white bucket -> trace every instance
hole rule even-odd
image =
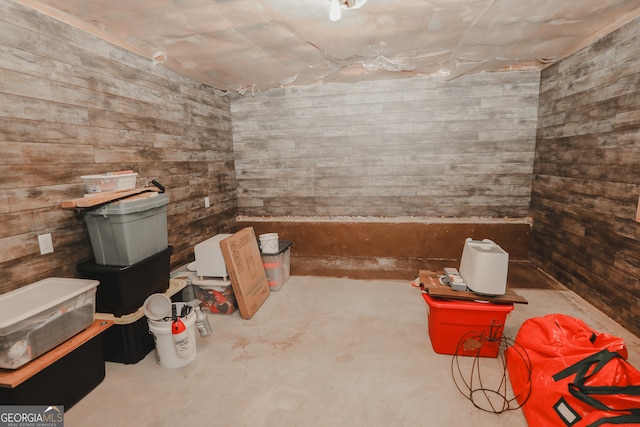
[[[176,368],[184,366],[188,364],[194,360],[196,356],[196,314],[194,309],[189,314],[181,319],[186,328],[186,339],[188,339],[188,357],[181,357],[180,353],[175,342],[172,333],[172,320],[157,320],[147,319],[150,332],[153,334],[156,348],[156,359],[161,366],[168,368]],[[176,303],[178,313],[180,313],[181,307],[187,303]]]
[[[278,239],[279,239],[278,233],[268,233],[259,235],[260,246],[262,253],[267,254],[277,254],[279,251],[279,243]]]

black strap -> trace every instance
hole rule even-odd
[[[568,384],[568,389],[571,395],[597,409],[605,411],[622,412],[640,416],[640,407],[620,409],[613,408],[606,405],[591,395],[585,388],[573,383]],[[599,390],[598,395],[610,395],[614,394],[619,395],[623,394],[628,395],[638,395],[638,393],[631,393],[627,392],[628,387],[619,387],[604,386],[600,387],[589,387],[592,389],[598,388],[606,390]]]
[[[584,378],[592,365],[598,364],[594,369],[591,375],[592,375],[598,371],[612,359],[617,357],[623,358],[619,353],[609,351],[606,348],[579,361],[552,376],[555,382],[556,381],[560,380],[575,374],[577,379]]]
[[[622,413],[622,415],[608,418],[602,418],[587,427],[595,427],[605,424],[640,424],[640,407],[623,409],[610,408],[592,395],[601,395],[621,394],[633,396],[640,396],[640,386],[585,386],[586,382],[595,375],[609,362],[615,358],[625,359],[618,353],[604,349],[599,352],[595,353],[568,367],[551,377],[556,381],[563,379],[575,374],[575,380],[568,384],[568,390],[571,395],[583,402],[599,410]]]

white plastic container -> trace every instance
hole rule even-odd
[[[279,237],[278,233],[268,233],[264,234],[260,234],[258,238],[259,240],[261,253],[266,254],[277,254],[279,251],[279,240],[278,242]]]
[[[279,251],[274,254],[268,254],[262,253],[261,256],[263,264],[271,292],[276,292],[280,290],[282,286],[290,277],[290,253],[291,241],[279,241]]]
[[[228,274],[225,262],[220,246],[220,241],[232,235],[230,234],[219,234],[210,238],[198,243],[194,247],[194,252],[196,264],[197,275],[201,277],[211,277],[224,278],[228,277]]]
[[[201,301],[200,308],[205,311],[217,314],[230,315],[237,311],[238,307],[234,292],[233,291],[231,282],[229,280],[215,279],[192,279],[189,291],[192,293],[187,299],[183,290],[183,299],[188,300],[196,298]]]
[[[467,237],[464,247],[459,270],[461,276],[469,289],[474,292],[486,295],[503,295],[506,291],[509,255],[498,245],[494,242],[488,239],[484,239],[481,241],[473,240]]]
[[[15,369],[36,358],[70,338],[92,324],[95,318],[95,293],[99,282],[95,280],[63,278],[48,278],[0,295],[0,368]]]
[[[96,193],[128,190],[136,188],[137,173],[105,173],[107,174],[81,176],[88,193]]]
[[[190,313],[181,319],[186,329],[186,340],[188,340],[188,357],[182,357],[185,353],[183,340],[180,344],[175,343],[172,331],[172,324],[171,320],[157,320],[147,319],[150,332],[153,334],[156,348],[156,358],[159,365],[168,368],[178,368],[186,365],[192,362],[195,358],[197,353],[196,344],[196,314],[194,309]],[[177,302],[176,304],[178,313],[180,313],[182,306],[187,303]]]

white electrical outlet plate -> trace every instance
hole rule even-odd
[[[208,196],[204,198],[204,200],[205,208],[209,208],[210,206],[210,200]]]
[[[41,255],[42,255],[54,252],[51,234],[47,232],[47,234],[38,235],[38,238],[40,250]]]

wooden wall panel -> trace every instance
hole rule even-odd
[[[347,216],[366,216],[523,217],[528,216],[535,143],[539,72],[510,72],[472,75],[449,81],[439,77],[431,77],[346,84],[327,84],[276,89],[232,100],[231,104],[238,193],[239,212],[244,215]]]
[[[62,200],[82,196],[84,189],[80,176],[130,168],[139,173],[138,185],[143,185],[155,178],[168,189],[168,243],[173,246],[172,266],[193,260],[193,245],[216,233],[234,231],[237,209],[229,101],[211,88],[176,75],[146,59],[115,47],[106,42],[12,2],[1,2],[0,7],[0,267],[3,273],[0,294],[48,276],[76,277],[76,264],[93,257],[85,224],[75,219],[72,212],[59,207]],[[51,232],[54,246],[53,254],[39,255],[37,235]],[[204,209],[204,196],[211,198],[211,208]]]
[[[531,210],[533,225],[531,244],[532,259],[542,268],[634,333],[640,335],[640,227],[636,219],[640,189],[640,40],[637,35],[640,30],[639,19],[542,72],[536,153]]]

